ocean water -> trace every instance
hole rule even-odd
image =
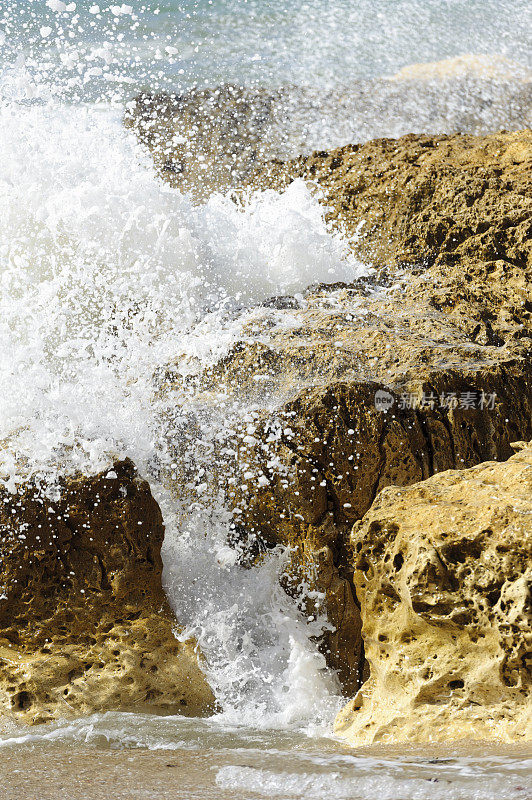
[[[110,796],[119,800],[257,800],[261,798],[329,800],[336,798],[356,800],[528,800],[530,794],[531,749],[472,742],[450,746],[384,746],[352,750],[327,737],[282,730],[215,724],[209,721],[109,713],[68,725],[55,725],[33,732],[31,737],[6,736],[0,746],[0,775],[4,800],[35,799],[104,800]]]
[[[174,0],[170,2],[76,2],[36,0],[5,0],[0,11],[8,56],[29,57],[38,73],[46,70],[56,84],[61,64],[65,82],[72,80],[71,93],[123,94],[140,89],[176,88],[232,82],[239,85],[337,87],[348,86],[359,79],[392,75],[408,64],[440,61],[470,53],[489,56],[498,55],[530,69],[532,65],[532,11],[527,0],[322,0]]]
[[[228,82],[286,92],[291,151],[417,129],[495,129],[512,112],[515,125],[529,114],[531,4],[474,0],[251,2],[114,3],[4,0],[0,14],[0,439],[11,443],[0,451],[0,478],[8,488],[15,486],[21,469],[49,477],[78,470],[99,471],[115,457],[130,456],[149,481],[165,515],[164,582],[178,619],[199,639],[222,712],[206,722],[113,713],[26,731],[6,724],[0,731],[4,797],[107,797],[111,786],[116,797],[262,797],[501,798],[526,797],[531,766],[520,749],[472,746],[434,750],[349,751],[332,738],[332,721],[342,702],[337,681],[313,643],[325,622],[319,617],[310,624],[278,585],[285,554],[276,551],[253,569],[242,570],[227,537],[233,514],[224,496],[212,490],[212,441],[229,436],[234,420],[244,419],[251,431],[257,415],[272,402],[267,396],[244,406],[220,396],[210,406],[191,389],[177,394],[172,412],[157,391],[156,372],[168,362],[187,380],[224,355],[250,326],[292,326],[291,314],[261,305],[268,296],[290,293],[298,297],[310,283],[344,281],[371,274],[371,265],[356,261],[341,234],[328,229],[316,197],[298,180],[284,193],[256,192],[244,206],[217,192],[201,203],[159,181],[148,155],[122,123],[125,104],[139,91],[177,91]],[[457,76],[387,80],[408,64],[453,58],[473,53]],[[182,454],[189,476],[185,494],[179,499],[167,488],[178,465],[169,443],[182,435],[189,428]],[[178,778],[172,776],[175,763],[183,765]]]

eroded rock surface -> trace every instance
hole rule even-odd
[[[234,514],[234,536],[254,554],[280,543],[293,549],[284,585],[294,594],[302,581],[325,596],[320,604],[336,632],[326,635],[323,644],[329,663],[338,670],[346,691],[356,691],[364,668],[359,614],[352,588],[348,542],[351,526],[366,513],[379,491],[390,484],[405,486],[447,469],[458,469],[490,459],[504,460],[512,454],[511,441],[532,437],[532,343],[523,337],[499,347],[470,341],[442,312],[404,305],[399,310],[385,292],[369,296],[360,288],[307,295],[308,307],[290,310],[290,326],[283,311],[259,310],[245,340],[223,360],[197,378],[195,401],[223,418],[218,442],[214,436],[210,463],[215,464],[199,481],[212,480],[212,495],[221,489]],[[159,378],[169,407],[179,407],[181,385],[171,365]],[[178,451],[190,430],[196,431],[188,418],[185,428],[176,428],[174,439]],[[380,392],[391,404],[386,411],[375,405]],[[190,463],[190,456],[177,452],[175,460]]]
[[[532,438],[532,343],[530,317],[532,309],[531,193],[532,133],[525,132],[484,137],[459,136],[443,137],[409,136],[399,140],[380,140],[271,166],[268,183],[281,187],[297,176],[309,177],[324,190],[331,222],[353,234],[352,247],[376,264],[378,273],[347,286],[310,288],[303,298],[276,298],[255,311],[240,341],[222,361],[195,377],[195,399],[207,409],[227,405],[230,422],[221,433],[209,478],[234,510],[234,538],[249,544],[251,554],[280,543],[293,548],[285,584],[294,593],[303,580],[324,597],[321,604],[336,632],[325,635],[323,649],[348,693],[357,690],[364,668],[358,604],[353,590],[348,541],[351,525],[366,513],[378,492],[388,485],[409,485],[444,470],[465,468],[489,459],[504,460],[512,455],[511,441]],[[168,394],[168,407],[178,407],[182,385],[178,365],[170,365],[159,375],[161,390]],[[249,411],[242,419],[231,417],[231,403]],[[386,412],[375,404],[379,394],[391,403]],[[183,430],[175,431],[176,448],[182,446]]]
[[[407,268],[407,278],[401,290],[405,301],[421,301],[448,314],[469,335],[477,335],[486,325],[503,339],[531,334],[532,304],[532,131],[526,130],[515,133],[500,133],[487,136],[456,135],[452,136],[409,135],[398,139],[384,139],[323,152],[282,164],[273,163],[265,169],[262,184],[281,188],[300,175],[315,182],[323,192],[330,222],[355,237],[354,247],[361,257],[393,274],[399,268]]]
[[[531,594],[532,568],[532,444],[504,463],[488,462],[467,470],[446,471],[407,488],[391,487],[382,491],[364,518],[354,526],[352,537],[354,582],[361,605],[365,650],[371,674],[357,695],[338,716],[335,730],[352,744],[401,741],[446,741],[462,738],[515,741],[532,739],[532,617]]]
[[[33,723],[84,713],[114,709],[144,710],[202,716],[213,711],[214,698],[198,662],[198,653],[194,642],[179,643],[173,632],[179,630],[161,587],[162,562],[160,552],[164,531],[161,514],[146,482],[139,477],[132,463],[126,459],[98,475],[70,477],[53,486],[29,481],[13,493],[2,489],[0,511],[0,710],[22,721]]]
[[[223,85],[171,94],[142,94],[131,100],[127,107],[126,122],[149,148],[162,177],[178,188],[183,188],[197,197],[207,198],[211,191],[232,189],[255,185],[255,174],[271,159],[285,160],[326,147],[365,142],[381,137],[399,137],[412,132],[437,134],[460,132],[485,135],[503,129],[515,131],[532,125],[532,82],[529,71],[501,58],[496,64],[490,56],[491,72],[481,58],[466,57],[436,64],[414,65],[390,79],[361,80],[344,87],[325,91],[307,87],[286,86],[278,89],[268,89]]]

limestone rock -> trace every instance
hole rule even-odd
[[[308,307],[290,311],[291,326],[272,324],[279,312],[265,311],[262,325],[254,321],[255,331],[226,358],[198,378],[196,401],[203,397],[203,413],[211,402],[213,416],[221,413],[224,423],[211,458],[217,469],[209,468],[213,497],[221,490],[234,513],[234,537],[254,556],[263,548],[283,544],[292,549],[284,585],[295,595],[302,581],[324,597],[315,607],[309,602],[305,612],[324,611],[335,632],[324,637],[323,648],[330,665],[337,669],[346,692],[356,692],[364,668],[359,614],[353,590],[348,542],[351,526],[367,512],[378,492],[388,485],[409,485],[446,469],[457,469],[491,459],[506,459],[513,453],[512,441],[532,437],[532,348],[524,338],[499,347],[471,342],[439,311],[424,315],[422,307],[404,305],[400,310],[383,296],[365,297],[361,307],[355,290],[340,290],[334,294],[326,290],[307,297]],[[168,407],[179,406],[180,384],[171,366],[160,378]],[[187,433],[180,427],[173,436],[176,462],[191,462],[181,451]],[[231,419],[231,405],[237,397],[236,408],[258,408],[250,417]],[[387,411],[375,406],[379,392],[393,403]],[[265,394],[274,410],[264,411]],[[188,420],[187,430],[197,430]]]
[[[330,665],[337,669],[346,692],[356,692],[365,668],[358,603],[353,588],[348,536],[353,523],[366,513],[379,491],[389,485],[407,486],[444,470],[468,467],[489,459],[504,460],[512,456],[511,442],[532,439],[532,303],[531,196],[532,133],[525,132],[487,136],[408,136],[398,140],[380,140],[278,164],[263,173],[264,185],[283,187],[296,176],[306,177],[323,189],[331,223],[352,233],[352,248],[376,264],[379,272],[349,285],[309,287],[303,298],[275,299],[256,310],[241,340],[223,360],[190,379],[188,388],[202,414],[220,415],[225,420],[208,469],[208,479],[234,511],[234,541],[241,541],[252,561],[266,547],[284,544],[292,550],[284,585],[294,594],[304,581],[323,598],[318,604],[336,630],[321,643]],[[169,364],[156,378],[170,408],[179,408],[183,388],[178,364]],[[179,463],[187,432],[181,427],[170,433]],[[243,419],[231,417],[231,407],[251,409]],[[390,402],[387,410],[375,406],[377,396]],[[185,428],[197,429],[190,418]]]
[[[194,88],[182,93],[155,94],[144,93],[128,102],[125,120],[152,153],[158,171],[163,179],[199,198],[206,198],[214,190],[224,191],[256,186],[266,163],[275,160],[273,173],[283,172],[286,160],[349,142],[366,142],[382,137],[400,137],[410,133],[449,134],[459,132],[484,135],[504,129],[518,131],[532,126],[532,81],[526,68],[503,59],[464,56],[435,64],[413,65],[392,78],[358,80],[338,89],[288,86],[272,89],[220,85],[212,88]],[[373,191],[378,194],[382,178],[389,179],[384,160],[382,173],[371,175],[364,164],[362,172],[374,181]],[[338,179],[345,156],[352,148],[341,148],[335,171]],[[380,159],[379,146],[364,150]],[[369,182],[360,186],[366,193],[373,190]],[[320,161],[314,154],[308,164]],[[345,188],[339,185],[339,200]],[[318,166],[317,173],[327,177]]]
[[[437,62],[419,63],[406,65],[389,79],[400,81],[421,80],[426,81],[435,79],[441,81],[473,75],[483,79],[512,80],[528,82],[532,80],[532,72],[526,67],[503,56],[493,54],[487,55],[479,55],[467,54],[442,60]]]
[[[336,732],[352,744],[406,741],[446,741],[463,738],[515,741],[532,740],[532,612],[531,603],[532,557],[532,444],[503,463],[487,462],[467,470],[446,471],[407,488],[391,487],[382,491],[364,518],[354,526],[352,537],[354,582],[361,607],[365,651],[371,674],[356,696],[337,717]]]
[[[532,322],[532,131],[526,130],[515,133],[500,133],[487,136],[456,135],[450,136],[407,135],[399,139],[380,139],[361,145],[351,145],[328,152],[318,152],[283,164],[273,163],[264,169],[261,185],[281,188],[300,175],[316,183],[323,192],[330,222],[355,237],[354,246],[359,256],[394,273],[397,268],[408,267],[408,278],[401,287],[399,298],[409,301],[423,299],[425,303],[450,315],[469,335],[488,325],[501,339],[530,335]]]
[[[517,439],[532,436],[532,183],[532,133],[485,136],[408,136],[398,140],[381,140],[300,159],[283,165],[272,164],[269,179],[278,187],[299,175],[315,181],[324,193],[331,223],[353,234],[353,249],[385,270],[387,286],[372,285],[371,279],[346,287],[319,288],[306,294],[306,307],[290,310],[290,327],[268,321],[215,369],[215,379],[251,400],[262,392],[279,400],[280,439],[265,450],[263,443],[271,434],[271,418],[260,435],[261,448],[236,448],[250,473],[268,478],[267,486],[253,487],[250,499],[233,492],[237,506],[245,509],[239,524],[267,542],[282,542],[293,547],[291,586],[306,572],[313,574],[316,588],[324,593],[328,617],[351,622],[341,641],[353,641],[359,624],[328,591],[327,570],[321,580],[322,548],[327,547],[339,578],[351,585],[346,527],[366,512],[378,491],[388,484],[406,485],[447,469],[474,465],[486,459],[507,459],[511,454],[512,431],[522,430]],[[364,668],[361,645],[342,650],[325,639],[325,649],[346,688],[360,678]],[[392,400],[392,410],[385,415],[374,408],[378,391]],[[267,464],[281,462],[286,470],[281,476],[272,475]],[[497,398],[493,407],[479,407],[482,394]],[[414,398],[415,408],[400,408],[403,399]],[[455,398],[456,407],[441,405],[444,397]],[[358,606],[352,591],[346,607]],[[475,397],[469,408],[461,403]]]
[[[146,482],[139,477],[132,463],[126,459],[97,476],[72,476],[53,486],[29,480],[15,494],[2,489],[0,508],[0,711],[22,721],[32,723],[109,709],[141,710],[202,716],[211,712],[215,701],[198,661],[197,648],[192,640],[181,644],[173,634],[179,630],[161,587],[162,562],[160,552],[164,531],[161,514]]]

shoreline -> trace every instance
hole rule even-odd
[[[234,749],[234,737],[228,736],[226,750],[176,748],[167,750],[129,749],[113,749],[69,743],[35,743],[22,752],[17,748],[1,748],[0,777],[3,790],[2,800],[33,800],[37,795],[44,800],[57,800],[58,795],[70,800],[108,800],[111,787],[113,800],[247,800],[263,797],[307,797],[309,774],[313,777],[313,798],[325,797],[321,780],[333,770],[335,796],[344,797],[345,787],[351,782],[353,792],[348,795],[352,800],[365,800],[368,770],[372,768],[377,776],[395,763],[396,797],[400,798],[409,783],[419,800],[429,800],[440,795],[441,788],[454,798],[462,790],[462,797],[473,800],[478,797],[473,781],[460,778],[460,770],[473,771],[483,762],[492,761],[504,770],[532,758],[532,747],[478,742],[447,746],[440,745],[408,746],[375,746],[353,749],[339,747],[336,754],[329,749],[330,758],[309,739],[307,757],[302,750],[268,755],[261,765],[258,750]],[[525,784],[531,773],[525,770],[521,777],[507,778],[508,786],[485,783],[481,800],[530,800]],[[299,775],[300,785],[290,783],[288,775]],[[235,788],[234,779],[244,781],[241,789]],[[394,791],[393,782],[385,796]],[[285,789],[280,788],[283,780],[288,783]],[[453,780],[451,768],[457,770]],[[429,778],[427,768],[433,770]]]

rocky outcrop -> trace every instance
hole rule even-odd
[[[402,285],[401,297],[446,312],[470,337],[487,324],[501,339],[530,335],[532,324],[532,131],[526,130],[514,134],[502,133],[482,137],[409,135],[397,140],[385,139],[350,146],[267,167],[260,183],[281,188],[298,176],[314,181],[323,192],[329,221],[355,238],[353,246],[360,257],[392,274],[407,268],[408,280]]]
[[[287,151],[287,134],[271,127],[284,115],[274,111],[282,96],[226,87],[178,97],[142,95],[130,104],[127,122],[151,151],[161,175],[172,184],[205,198],[215,189],[262,188],[283,189],[296,178],[303,178],[319,188],[330,224],[348,235],[357,256],[380,269],[381,277],[406,278],[401,285],[401,299],[445,312],[470,337],[485,336],[492,344],[532,334],[532,131],[502,132],[483,136],[410,134],[397,139],[380,139],[288,160],[272,159],[272,155]]]
[[[363,289],[342,289],[333,294],[327,290],[307,296],[308,307],[290,310],[290,328],[278,312],[265,310],[260,324],[255,316],[252,332],[224,360],[199,377],[195,399],[222,416],[223,424],[208,461],[218,466],[202,471],[200,481],[213,480],[212,496],[221,490],[233,512],[234,538],[255,556],[262,548],[283,544],[292,549],[284,585],[295,595],[303,582],[322,597],[317,604],[335,630],[324,637],[323,647],[330,664],[338,670],[346,692],[357,691],[364,667],[359,614],[352,586],[348,541],[351,525],[365,514],[380,490],[391,484],[405,486],[447,469],[457,469],[491,459],[506,459],[512,454],[511,441],[532,437],[532,348],[527,339],[513,340],[500,347],[468,341],[443,313],[404,305],[400,311],[386,294],[363,296]],[[180,383],[171,365],[160,378],[168,407],[179,406]],[[176,462],[184,459],[177,451],[188,434],[181,428],[175,431]],[[249,414],[230,418],[235,399],[237,409],[256,409]],[[264,398],[275,409],[264,412]],[[312,602],[305,607],[308,614],[315,613]],[[222,413],[222,396],[229,411]]]
[[[13,493],[2,489],[0,507],[0,711],[24,722],[33,723],[85,713],[115,709],[143,710],[201,716],[213,711],[214,699],[198,661],[197,647],[193,641],[182,643],[176,639],[177,625],[161,587],[162,562],[160,552],[164,531],[161,514],[146,482],[140,478],[131,462],[126,460],[95,476],[72,476],[52,485],[30,479]]]
[[[468,470],[446,471],[407,488],[391,487],[382,491],[364,518],[354,526],[351,540],[356,593],[361,605],[365,650],[370,669],[369,679],[337,718],[336,732],[352,744],[406,741],[446,741],[463,738],[509,741],[532,740],[532,626],[531,586],[532,576],[532,443],[504,463],[488,462]]]
[[[526,83],[532,81],[532,72],[526,67],[497,54],[482,55],[467,54],[433,62],[409,64],[401,69],[389,79],[403,81],[419,80],[424,81],[434,80],[445,81],[461,77],[476,76],[482,79],[494,79],[499,81],[512,80],[521,81]]]
[[[160,175],[172,185],[200,198],[206,198],[214,190],[224,191],[257,185],[257,174],[262,172],[266,162],[278,158],[275,174],[281,163],[305,153],[350,142],[359,143],[383,137],[400,137],[412,132],[437,134],[458,132],[486,135],[503,129],[515,131],[532,126],[532,83],[529,70],[502,58],[466,56],[434,64],[413,65],[389,79],[359,80],[339,89],[324,90],[292,86],[274,90],[224,85],[212,88],[196,88],[182,93],[160,94],[144,93],[128,102],[125,120],[151,152]],[[351,148],[342,148],[339,153],[339,167]],[[375,186],[377,193],[381,176],[377,172]],[[339,183],[339,199],[345,188]],[[315,155],[310,157],[310,165],[317,160]],[[379,157],[378,145],[372,150]]]
[[[326,633],[322,645],[329,663],[337,669],[347,693],[358,689],[365,669],[358,601],[353,588],[348,536],[353,523],[367,512],[379,491],[390,485],[407,486],[444,470],[468,467],[489,459],[504,460],[512,455],[511,441],[532,438],[532,283],[530,166],[532,133],[483,137],[408,137],[398,141],[382,140],[272,167],[269,185],[283,186],[295,176],[307,176],[319,184],[331,209],[330,222],[348,229],[357,252],[375,260],[377,274],[348,286],[313,287],[301,298],[274,298],[257,311],[229,356],[195,378],[195,402],[219,410],[224,396],[227,408],[215,455],[216,469],[203,470],[234,511],[233,535],[254,559],[264,547],[286,544],[292,549],[284,585],[294,594],[309,585],[318,601],[307,602],[306,612],[324,611],[334,631]],[[179,407],[180,367],[171,364],[157,376],[169,407]],[[235,399],[238,409],[251,409],[242,419],[230,417]],[[174,435],[175,449],[182,447],[183,429]]]
[[[134,129],[138,137],[151,151],[159,174],[172,185],[201,198],[207,197],[214,191],[227,189],[247,183],[258,164],[265,162],[268,149],[268,135],[271,131],[274,104],[280,97],[279,92],[268,92],[262,89],[246,89],[230,85],[225,85],[215,89],[191,90],[180,95],[142,94],[128,104],[125,119],[126,126]]]

